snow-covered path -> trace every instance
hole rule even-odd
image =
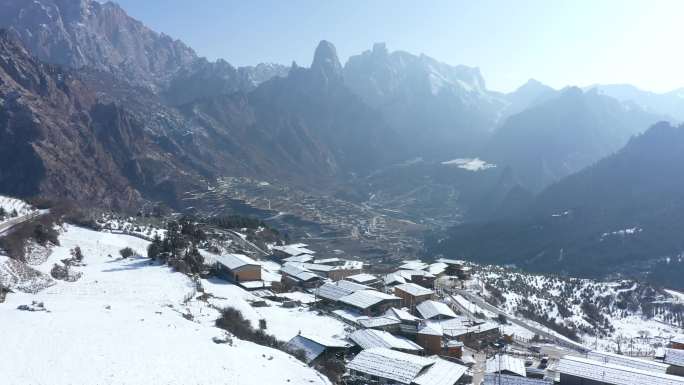
[[[321,375],[285,353],[235,339],[233,345],[213,343],[212,337],[223,335],[223,331],[213,327],[211,322],[194,322],[184,319],[180,314],[188,312],[182,300],[194,289],[188,277],[142,258],[121,260],[117,251],[127,246],[144,254],[148,242],[129,236],[103,233],[67,226],[67,230],[60,238],[61,246],[54,249],[47,262],[36,268],[48,273],[54,262],[69,257],[69,249],[77,245],[81,247],[87,266],[77,268],[84,276],[75,283],[60,282],[34,295],[21,293],[10,294],[0,308],[0,383],[9,385],[20,384],[168,384],[328,384]],[[43,302],[47,312],[17,311],[17,306],[34,302]]]

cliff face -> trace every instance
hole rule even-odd
[[[138,84],[156,85],[184,66],[197,59],[195,52],[184,44],[165,35],[154,32],[138,21],[130,17],[116,4],[109,2],[103,4],[96,1],[86,0],[42,0],[30,1],[0,0],[0,27],[7,29],[12,35],[16,36],[33,55],[42,61],[72,68],[90,67],[119,74]]]

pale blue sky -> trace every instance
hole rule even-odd
[[[481,68],[489,89],[511,91],[531,77],[555,87],[601,83],[630,83],[644,89],[662,92],[684,86],[684,48],[681,40],[684,35],[684,0],[486,0],[460,1],[348,0],[344,1],[308,0],[117,0],[119,4],[132,15],[154,29],[185,41],[203,56],[225,59],[236,66],[268,62],[310,64],[315,46],[323,38],[335,44],[342,61],[371,47],[374,42],[386,42],[389,49],[423,53],[450,64],[464,64]]]

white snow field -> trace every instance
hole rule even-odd
[[[61,246],[55,247],[47,261],[35,268],[47,273],[56,261],[68,257],[70,249],[77,245],[81,247],[87,266],[75,268],[84,273],[82,278],[73,284],[61,281],[35,294],[13,293],[0,306],[0,381],[3,385],[62,384],[227,384],[235,385],[284,384],[329,384],[328,380],[293,357],[282,352],[233,338],[233,344],[215,344],[211,338],[225,335],[223,331],[213,326],[213,322],[188,321],[180,315],[205,303],[193,299],[185,306],[183,302],[192,295],[194,286],[188,277],[142,258],[121,261],[118,251],[127,245],[144,255],[147,242],[135,237],[97,232],[67,225],[60,238]],[[16,308],[21,305],[31,305],[33,301],[43,302],[46,311],[21,311]],[[226,293],[232,297],[248,293]]]

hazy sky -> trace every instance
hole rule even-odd
[[[117,0],[129,13],[154,29],[185,41],[203,56],[225,59],[236,66],[266,62],[310,64],[315,46],[321,38],[334,42],[342,61],[371,47],[374,42],[386,42],[389,49],[423,53],[450,64],[463,64],[480,67],[490,89],[508,91],[516,88],[531,77],[555,87],[601,83],[630,83],[648,90],[663,92],[684,86],[684,48],[681,40],[684,36],[684,0],[495,0],[459,1],[347,0],[343,1],[313,0]]]

